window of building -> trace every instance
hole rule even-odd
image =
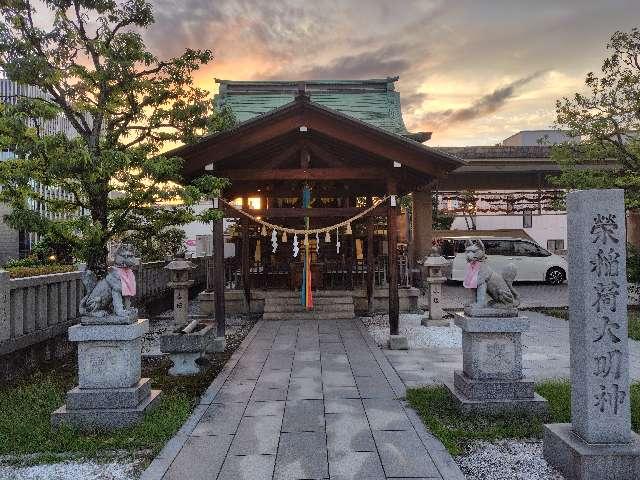
[[[547,240],[547,250],[554,252],[564,250],[564,240],[562,239],[549,239],[551,240]]]
[[[530,211],[527,211],[523,212],[523,228],[532,228],[532,212]]]

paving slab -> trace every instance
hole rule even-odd
[[[464,480],[462,474],[440,442],[427,431],[415,413],[403,403],[404,387],[397,373],[358,320],[341,321],[259,322],[232,358],[234,364],[227,366],[207,391],[205,404],[201,404],[176,436],[167,445],[143,475],[143,480],[205,480],[252,479],[259,480],[358,479],[427,478],[441,480]],[[416,372],[407,368],[420,359],[418,355],[402,360],[403,372]],[[309,343],[316,343],[315,351],[308,348]],[[422,362],[420,368],[428,370],[428,363]]]

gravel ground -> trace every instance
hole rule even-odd
[[[422,314],[401,314],[399,322],[399,334],[407,336],[410,348],[441,347],[461,347],[462,333],[460,329],[454,325],[447,327],[426,327],[421,325]],[[388,315],[377,315],[370,317],[363,317],[362,321],[367,328],[369,332],[379,346],[384,347],[387,345],[389,336]]]
[[[140,467],[137,462],[129,463],[114,462],[105,463],[83,462],[67,461],[59,463],[22,467],[0,466],[0,480],[133,480],[138,478],[138,474]]]
[[[547,464],[543,457],[542,450],[542,442],[537,440],[523,441],[504,440],[495,443],[483,442],[478,442],[467,455],[460,456],[455,459],[468,480],[564,480],[563,476]]]

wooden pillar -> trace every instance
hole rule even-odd
[[[374,219],[373,214],[369,214],[366,219],[367,223],[366,225],[367,233],[367,285],[368,313],[373,313],[374,289],[374,271],[375,267],[374,250]],[[368,208],[372,205],[372,201],[371,197],[368,197],[367,204]]]
[[[418,261],[431,254],[433,235],[433,217],[432,190],[428,188],[421,191],[412,192],[412,213],[413,235],[413,260]]]
[[[345,234],[343,237],[345,241],[346,247],[345,251],[347,255],[346,257],[347,281],[346,286],[348,290],[353,290],[354,286],[354,275],[355,245],[354,235],[353,233],[349,235]],[[345,205],[347,209],[355,205],[355,202],[352,201],[352,197],[345,197]],[[351,228],[355,227],[352,223]]]
[[[399,335],[399,307],[398,284],[398,256],[397,252],[398,224],[397,218],[398,212],[398,201],[396,195],[397,191],[397,187],[394,181],[389,181],[387,185],[387,190],[388,194],[393,196],[388,200],[387,219],[388,259],[388,277],[389,299],[389,315],[390,335]]]
[[[251,298],[250,279],[250,265],[249,258],[250,254],[249,250],[250,246],[249,229],[249,221],[244,215],[241,219],[241,238],[242,242],[241,253],[241,273],[245,300],[247,308],[247,312],[251,312],[250,303]],[[248,199],[244,196],[242,199],[242,208],[244,209],[248,208]]]
[[[225,315],[224,276],[225,276],[224,261],[224,240],[223,225],[224,221],[222,218],[214,221],[213,228],[213,262],[214,266],[213,275],[213,285],[215,301],[215,317],[217,325],[217,337],[224,337],[226,324]]]

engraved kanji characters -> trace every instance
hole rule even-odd
[[[619,239],[614,236],[614,232],[618,229],[618,225],[616,221],[616,215],[614,214],[604,215],[598,214],[594,219],[594,223],[591,229],[591,234],[596,236],[591,242],[596,244],[599,240],[604,245],[606,245],[608,240],[612,241],[614,244],[619,242]]]
[[[591,260],[592,267],[591,272],[595,272],[599,277],[606,276],[611,277],[618,276],[619,270],[619,259],[621,253],[615,252],[613,248],[610,248],[608,253],[606,253],[601,249],[598,250],[595,260]]]
[[[613,280],[607,283],[598,282],[594,286],[596,293],[596,301],[591,305],[596,307],[596,311],[599,313],[603,307],[608,307],[612,313],[616,311],[616,300],[618,295],[620,294],[619,289],[619,284]]]
[[[620,389],[617,384],[613,384],[610,392],[605,385],[600,385],[600,391],[595,395],[596,403],[593,405],[598,408],[602,414],[606,411],[612,411],[614,415],[618,415],[618,407],[625,402],[626,391]]]
[[[613,379],[620,379],[621,371],[622,352],[619,350],[613,350],[601,355],[595,356],[594,359],[596,363],[596,367],[593,375],[605,377],[606,379],[613,371]]]
[[[621,326],[616,322],[612,322],[609,317],[603,315],[602,319],[604,322],[602,329],[594,327],[596,338],[592,341],[595,343],[601,340],[606,336],[611,339],[613,343],[619,343],[621,340],[617,335],[613,333],[612,329],[618,330]]]

